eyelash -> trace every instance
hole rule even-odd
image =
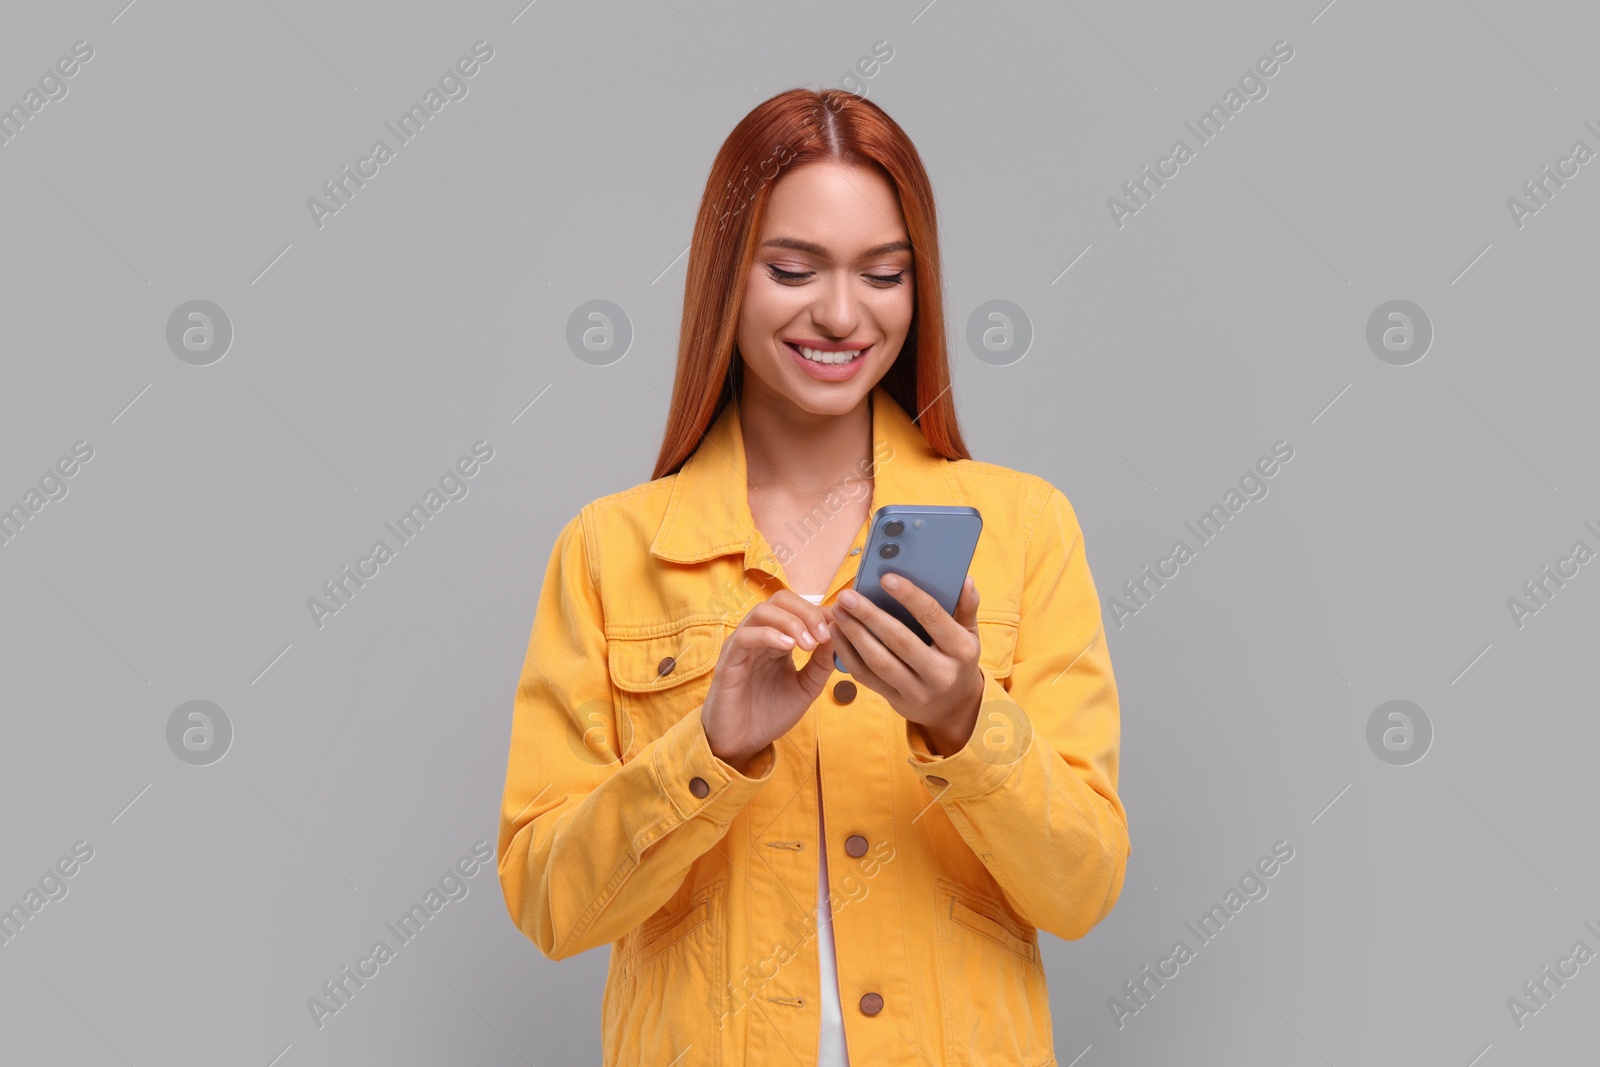
[[[770,277],[779,282],[797,280],[807,277],[810,272],[794,272],[786,271],[771,264],[766,264]],[[866,275],[873,281],[897,285],[904,284],[905,272],[901,271],[891,275]]]

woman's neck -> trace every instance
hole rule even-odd
[[[837,488],[846,477],[861,478],[871,453],[871,396],[865,396],[855,408],[840,414],[817,414],[805,411],[780,394],[750,387],[747,379],[738,401],[749,485],[766,489],[780,487],[799,497],[817,497]]]

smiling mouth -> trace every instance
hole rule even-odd
[[[791,342],[784,342],[785,345],[805,359],[811,362],[823,365],[843,365],[860,358],[870,349],[870,345],[866,346],[859,350],[830,352],[813,349],[798,345]]]

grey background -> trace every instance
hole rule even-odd
[[[1545,1064],[1593,1046],[1600,964],[1590,964],[1519,1030],[1505,1002],[1599,923],[1592,662],[1600,566],[1590,564],[1520,629],[1505,603],[1600,520],[1593,450],[1595,225],[1600,198],[1593,162],[1519,229],[1505,203],[1600,121],[1592,6],[1469,2],[1164,5],[791,4],[494,2],[422,5],[112,1],[11,7],[0,42],[0,103],[12,104],[80,38],[96,54],[0,154],[4,215],[0,502],[9,508],[79,439],[95,456],[0,554],[4,724],[0,903],[14,904],[80,839],[95,855],[0,953],[3,1058],[95,1064],[596,1063],[604,951],[553,965],[511,926],[491,867],[319,1030],[305,1003],[496,826],[513,692],[551,542],[579,506],[647,479],[666,417],[690,228],[713,153],[744,112],[783,88],[838,86],[880,39],[895,53],[864,85],[919,145],[939,197],[958,411],[976,457],[1043,475],[1073,501],[1102,598],[1157,559],[1279,439],[1295,458],[1123,628],[1106,619],[1123,709],[1122,780],[1135,861],[1115,912],[1080,943],[1043,938],[1061,1064]],[[418,538],[319,630],[305,604],[480,439],[495,455]],[[1296,850],[1270,888],[1120,1029],[1107,1004],[1280,839]],[[305,205],[480,38],[495,58],[320,230]],[[1295,57],[1122,229],[1105,205],[1280,39]],[[1394,298],[1422,306],[1436,334],[1425,359],[1391,367],[1366,346],[1368,315]],[[635,331],[624,359],[593,367],[566,347],[567,316],[593,298],[617,302]],[[1426,759],[1393,767],[1367,748],[1367,718],[1392,698],[1423,707],[1435,733]],[[967,316],[990,299],[1024,308],[1035,336],[1026,358],[997,367],[966,348]],[[224,359],[192,367],[166,346],[167,318],[195,298],[222,306],[235,332]],[[197,698],[217,703],[234,729],[225,758],[195,767],[168,749],[168,717]]]

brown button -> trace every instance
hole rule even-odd
[[[868,992],[860,998],[860,1008],[863,1013],[869,1016],[876,1015],[882,1010],[884,1002],[882,996],[875,992]]]
[[[868,842],[866,838],[860,835],[850,835],[845,842],[845,850],[851,857],[859,857],[865,854],[868,848]]]
[[[660,661],[658,665],[658,675],[665,676],[673,670],[677,662],[674,657],[668,656]]]
[[[833,693],[834,699],[841,704],[847,704],[853,701],[857,693],[857,685],[851,680],[841,680],[834,685]]]
[[[933,775],[928,775],[925,780],[931,785],[942,788],[948,785],[947,780],[939,776]]]
[[[698,798],[703,798],[709,793],[709,787],[707,783],[703,778],[696,776],[691,779],[689,786],[691,793]]]

